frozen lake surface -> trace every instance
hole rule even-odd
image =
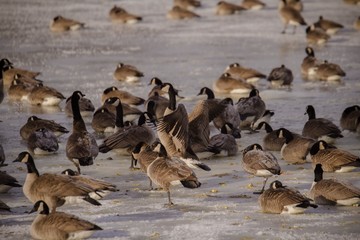
[[[276,112],[270,123],[274,129],[285,127],[300,133],[307,118],[304,114],[307,105],[313,104],[318,116],[330,119],[338,125],[342,111],[350,105],[359,104],[360,88],[360,33],[353,30],[352,24],[359,14],[359,7],[348,5],[339,0],[305,1],[303,15],[308,24],[315,22],[320,15],[343,24],[345,28],[331,38],[324,47],[314,47],[316,57],[340,64],[347,74],[340,85],[302,81],[300,73],[300,65],[305,55],[305,27],[298,27],[296,34],[280,34],[283,28],[277,9],[278,0],[264,1],[268,7],[259,11],[247,11],[236,15],[219,17],[214,14],[217,0],[203,0],[203,6],[195,11],[203,17],[194,20],[176,21],[167,20],[165,15],[172,5],[172,1],[159,0],[85,1],[0,0],[0,48],[1,58],[9,58],[16,66],[42,72],[39,78],[48,85],[57,89],[67,97],[75,90],[81,90],[99,108],[102,90],[113,85],[145,98],[150,89],[147,82],[155,76],[176,86],[187,99],[184,103],[189,113],[196,102],[195,96],[203,86],[210,87],[230,63],[237,62],[267,74],[274,68],[284,64],[294,72],[294,82],[290,91],[269,89],[267,81],[261,79],[257,86],[268,108]],[[84,174],[115,183],[120,191],[109,195],[101,201],[102,206],[97,207],[87,204],[60,207],[59,211],[69,212],[95,223],[105,229],[94,234],[93,239],[325,239],[359,239],[360,208],[320,206],[301,215],[277,215],[261,213],[257,196],[251,193],[262,186],[262,178],[252,177],[243,171],[240,164],[242,158],[240,153],[234,157],[204,160],[213,170],[209,172],[195,170],[202,186],[196,189],[186,189],[176,185],[172,189],[172,199],[176,206],[169,208],[163,206],[167,201],[165,191],[148,191],[148,179],[142,172],[129,170],[130,158],[110,153],[104,154],[100,153],[93,166],[81,168]],[[26,144],[19,135],[19,129],[31,115],[54,120],[71,130],[72,120],[63,113],[64,102],[57,108],[47,109],[9,102],[6,97],[0,107],[0,141],[5,151],[7,167],[2,168],[23,184],[26,176],[26,167],[19,163],[12,163],[19,153],[26,150]],[[0,195],[1,200],[11,207],[12,213],[0,213],[0,239],[30,239],[29,227],[36,214],[25,214],[33,205],[23,196],[22,189],[17,188]],[[284,172],[276,179],[304,193],[309,189],[313,180],[313,172],[310,162],[303,165],[288,165],[275,153]],[[58,173],[67,168],[75,168],[65,155],[67,135],[60,137],[60,149],[55,156],[35,156],[36,164],[40,173],[50,172]],[[134,85],[117,83],[112,76],[118,61],[137,66],[146,75],[139,84]],[[52,33],[49,29],[50,20],[58,14],[87,23],[86,28],[77,32],[61,33]],[[109,22],[108,13],[115,3],[143,17],[143,22],[132,25],[119,25]],[[360,136],[344,131],[344,137],[335,145],[360,156]],[[248,134],[244,130],[238,146],[240,150],[253,143],[261,143],[264,133]],[[334,177],[348,181],[360,188],[360,170],[351,173],[337,174],[325,173],[326,178]],[[90,117],[85,119],[88,129],[92,132]],[[232,96],[236,102],[240,96]]]

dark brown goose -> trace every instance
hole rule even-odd
[[[352,105],[354,106],[347,107],[342,113],[340,120],[340,126],[343,130],[347,130],[355,132],[357,127],[357,120],[360,116],[360,106],[358,105]]]
[[[27,176],[23,188],[24,195],[33,203],[42,200],[46,202],[50,208],[52,212],[55,212],[57,207],[62,206],[65,202],[74,203],[79,203],[86,201],[94,205],[101,205],[100,203],[90,197],[88,193],[94,192],[94,189],[87,185],[73,181],[70,176],[58,174],[45,173],[40,175],[35,165],[33,157],[27,152],[21,152],[13,162],[21,162],[26,164],[27,168]]]
[[[279,67],[273,68],[269,75],[268,76],[267,80],[271,83],[271,85],[275,87],[288,86],[292,83],[294,78],[291,70],[287,68],[286,68],[284,64],[283,64]]]
[[[69,137],[67,141],[66,148],[66,155],[69,160],[72,161],[77,168],[77,169],[80,174],[80,166],[86,166],[93,165],[93,160],[97,157],[99,150],[98,146],[95,139],[93,135],[87,131],[85,123],[80,113],[79,103],[80,99],[85,95],[79,91],[74,91],[71,97],[71,101],[73,112],[73,126],[72,133]]]
[[[221,128],[221,132],[218,134],[214,135],[210,138],[210,142],[208,148],[208,150],[214,153],[218,156],[233,156],[237,155],[238,151],[238,146],[234,136],[233,135],[233,126],[229,123],[225,123],[223,127]]]
[[[27,146],[30,152],[31,151],[33,154],[38,155],[46,155],[53,154],[57,152],[59,148],[58,140],[55,134],[50,130],[46,128],[39,128],[34,131],[29,137],[27,142]]]
[[[260,206],[262,210],[262,212],[266,213],[289,214],[298,214],[302,213],[309,207],[317,208],[318,206],[309,202],[311,201],[299,192],[293,189],[288,188],[279,181],[275,181],[270,184],[270,188],[263,192],[259,199]]]

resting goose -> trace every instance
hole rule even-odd
[[[231,63],[225,70],[225,72],[230,74],[233,77],[237,79],[243,79],[247,81],[245,82],[256,82],[260,80],[261,79],[266,78],[266,75],[256,70],[251,68],[247,68],[243,66],[238,63]]]
[[[139,79],[145,75],[134,66],[125,64],[123,63],[119,63],[117,66],[113,75],[115,80],[119,81],[130,82],[139,82],[137,81],[141,80]]]
[[[208,150],[214,153],[219,156],[233,156],[237,155],[238,150],[238,146],[234,136],[233,135],[233,128],[232,124],[228,123],[225,123],[223,127],[221,128],[221,132],[218,134],[212,136],[209,143]]]
[[[28,97],[28,99],[29,103],[33,105],[50,106],[57,106],[62,100],[66,99],[63,94],[56,90],[56,89],[46,86],[45,86],[41,83],[39,83],[33,88]]]
[[[44,155],[53,154],[57,152],[59,148],[58,140],[55,134],[50,130],[46,128],[38,128],[40,129],[36,129],[32,134],[31,133],[28,139],[27,144],[29,150],[36,155]]]
[[[81,28],[84,28],[85,25],[86,24],[75,20],[63,17],[61,15],[57,15],[59,16],[54,17],[51,22],[50,25],[50,30],[54,32],[61,32],[72,31],[77,30]]]
[[[130,13],[123,8],[119,7],[115,5],[110,11],[109,14],[109,16],[112,21],[112,22],[116,23],[133,24],[142,21],[142,17]]]
[[[80,112],[83,118],[84,117],[91,116],[96,108],[94,106],[90,99],[84,97],[79,100],[79,102]],[[70,97],[66,99],[66,104],[64,110],[66,115],[70,117],[73,117],[73,113],[71,105],[71,97]]]
[[[79,100],[85,95],[78,91],[74,91],[71,97],[71,101],[73,112],[73,128],[72,133],[69,137],[67,141],[66,148],[66,155],[69,160],[72,161],[77,168],[77,169],[80,174],[80,166],[87,166],[92,165],[95,158],[97,157],[99,150],[97,143],[93,135],[87,131],[85,123],[80,113]]]
[[[43,201],[37,201],[34,206],[30,213],[38,211],[38,214],[33,221],[30,228],[30,235],[35,239],[47,240],[54,239],[58,240],[79,239],[84,239],[89,237],[96,231],[102,230],[102,228],[86,220],[84,220],[74,215],[62,212],[50,213],[48,205]]]
[[[340,120],[340,126],[343,130],[347,130],[355,132],[357,127],[357,120],[360,116],[360,106],[358,105],[352,105],[354,106],[347,107],[342,113]]]
[[[142,98],[135,96],[132,94],[126,91],[120,90],[117,87],[114,86],[107,88],[103,91],[103,93],[101,97],[101,102],[103,105],[106,100],[107,99],[111,97],[117,97],[122,101],[120,102],[125,103],[131,105],[139,105],[143,104],[145,100]]]
[[[40,175],[35,165],[33,157],[27,152],[21,152],[13,162],[21,162],[26,164],[27,168],[27,174],[23,188],[24,195],[33,203],[35,203],[40,200],[45,201],[50,208],[52,212],[55,212],[57,207],[61,206],[66,202],[73,203],[77,203],[85,201],[95,205],[101,205],[99,202],[89,196],[89,193],[96,191],[88,185],[76,182],[69,176],[57,174],[45,173]]]

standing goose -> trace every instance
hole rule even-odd
[[[312,47],[307,47],[306,46],[305,51],[307,55],[303,60],[301,66],[301,73],[303,78],[306,79],[311,80],[315,80],[316,73],[318,64],[319,64],[317,59],[316,59],[314,51]]]
[[[133,24],[142,21],[142,17],[130,13],[123,8],[114,5],[114,7],[110,10],[109,15],[112,22],[118,23]]]
[[[126,91],[120,90],[117,87],[113,86],[104,90],[102,95],[101,98],[101,102],[103,105],[106,100],[107,99],[111,97],[117,97],[122,101],[120,102],[125,103],[131,105],[140,105],[144,103],[145,101],[144,99],[136,96]]]
[[[248,93],[254,89],[256,88],[251,84],[242,79],[236,79],[232,77],[229,73],[223,73],[213,84],[213,90],[218,93],[240,94],[244,93]]]
[[[295,190],[283,186],[281,182],[276,180],[270,184],[270,188],[263,192],[259,198],[259,202],[263,213],[272,213],[283,214],[281,213],[290,214],[298,214],[302,213],[309,207],[317,208],[318,206],[315,204],[310,203],[309,199],[307,198],[299,192]]]
[[[208,108],[209,112],[209,122],[213,121],[217,128],[219,128],[224,125],[222,124],[221,123],[221,122],[223,118],[222,116],[225,110],[227,109],[228,105],[232,99],[223,100],[216,98],[215,97],[214,93],[211,89],[207,87],[203,87],[198,94],[199,95],[206,95],[207,97],[206,101],[207,101]]]
[[[200,15],[197,14],[189,10],[181,8],[182,7],[177,6],[173,6],[172,9],[171,9],[167,12],[166,17],[169,19],[176,20],[191,19],[196,18],[200,18]]]
[[[41,83],[39,83],[33,88],[28,97],[28,99],[29,103],[33,105],[50,106],[57,106],[62,100],[66,99],[63,94],[56,90],[56,89],[46,86],[45,86]]]
[[[295,34],[296,30],[296,27],[300,25],[307,25],[304,19],[298,10],[294,9],[293,7],[289,6],[286,0],[281,0],[279,9],[279,13],[280,17],[284,24],[284,28],[282,32],[280,33],[286,33],[287,26],[289,25],[289,24],[294,26],[293,30],[293,34]]]
[[[241,121],[246,121],[250,122],[250,128],[253,129],[254,125],[254,124],[258,119],[262,117],[266,110],[266,106],[264,101],[261,98],[257,89],[253,89],[247,98],[240,98],[237,103],[236,105]]]
[[[80,174],[80,166],[86,166],[93,165],[93,160],[98,156],[99,149],[94,136],[87,131],[85,123],[80,113],[79,100],[85,95],[78,91],[74,91],[71,97],[71,101],[73,112],[73,128],[72,133],[69,137],[67,141],[66,148],[66,155],[69,160],[72,161],[77,168],[77,169]]]
[[[155,141],[155,136],[154,132],[151,128],[146,125],[146,120],[152,120],[152,116],[147,112],[145,112],[139,117],[138,124],[123,128],[117,131],[113,134],[104,139],[102,144],[99,147],[99,152],[106,153],[113,150],[120,154],[126,155],[130,155],[133,148],[140,142],[144,142],[150,145]],[[133,161],[130,167],[133,168]]]
[[[54,17],[50,24],[50,30],[54,32],[59,32],[72,31],[77,30],[81,28],[84,28],[85,25],[86,24],[72,19],[65,18],[60,15],[59,15],[55,17]]]
[[[159,152],[159,156],[148,166],[147,170],[147,174],[151,181],[160,186],[163,190],[167,192],[168,200],[168,205],[173,205],[170,195],[170,187],[174,181],[180,181],[183,186],[187,188],[197,188],[201,186],[201,184],[198,180],[193,170],[183,161],[176,157],[171,157],[167,156],[166,150],[160,142],[155,149]]]
[[[237,79],[243,79],[250,83],[255,82],[256,82],[261,79],[266,78],[266,75],[256,70],[251,68],[247,68],[243,66],[242,66],[238,63],[231,63],[225,70],[225,72],[230,74],[233,77]]]
[[[330,38],[330,37],[326,32],[321,29],[317,28],[313,25],[306,27],[306,39],[308,44],[318,45],[322,45],[326,43]]]
[[[314,171],[315,176],[309,193],[309,197],[314,200],[316,204],[325,205],[342,205],[347,206],[358,205],[360,202],[360,189],[348,183],[343,182],[335,179],[323,179],[323,170],[321,164],[317,164]]]
[[[293,76],[292,72],[290,69],[286,68],[284,64],[282,64],[281,67],[274,68],[270,73],[267,79],[271,84],[271,85],[276,87],[287,86],[291,85],[292,82],[294,77]]]
[[[46,128],[39,128],[34,131],[29,137],[27,143],[28,148],[33,154],[38,155],[45,155],[52,154],[58,151],[59,147],[58,140],[55,134],[50,130]]]
[[[161,90],[167,92],[169,96],[169,104],[164,113],[164,115],[159,121],[157,125],[157,133],[160,140],[166,150],[167,154],[171,157],[175,156],[179,157],[199,159],[198,158],[191,147],[189,140],[189,121],[187,112],[184,105],[180,104],[176,107],[176,95],[175,91],[173,87],[170,83],[163,83]]]
[[[184,9],[192,9],[197,8],[201,6],[201,2],[198,0],[173,0],[173,2],[174,6],[178,6]]]
[[[346,77],[346,73],[341,68],[338,64],[333,63],[329,63],[329,62],[325,60],[325,61],[317,66],[316,73],[316,78],[323,81],[340,81],[342,77]]]
[[[360,157],[353,154],[347,151],[329,146],[325,141],[321,140],[314,143],[311,149],[310,153],[313,165],[316,166],[316,164],[322,164],[323,171],[330,172],[348,172],[353,170],[356,168],[360,167]]]
[[[144,76],[145,75],[134,66],[130,65],[127,65],[123,63],[119,63],[117,66],[113,75],[114,79],[118,81],[131,82],[137,82],[141,79],[140,78]]]
[[[30,228],[30,235],[35,239],[47,240],[54,239],[58,240],[77,239],[84,239],[89,237],[96,231],[102,230],[102,228],[86,220],[84,220],[74,215],[62,212],[50,213],[48,205],[43,201],[37,201],[34,206],[30,213],[36,212],[37,210],[38,214],[33,221]]]
[[[8,174],[4,171],[0,171],[0,193],[4,193],[8,192],[11,188],[16,187],[22,187],[18,182],[16,178]]]
[[[298,164],[305,163],[307,159],[307,155],[309,154],[310,149],[315,142],[315,140],[310,138],[304,137],[300,135],[295,134],[284,128],[279,128],[281,129],[276,130],[278,138],[283,139],[285,139],[285,143],[283,145],[281,149],[281,155],[283,159],[287,162],[291,164]]]
[[[323,29],[327,34],[332,35],[336,34],[340,29],[344,28],[344,26],[336,22],[323,18],[323,16],[319,16],[319,17],[318,21],[314,23],[314,25],[315,27]]]
[[[281,175],[281,169],[276,157],[272,153],[264,151],[261,146],[262,145],[257,144],[253,144],[242,150],[243,155],[242,160],[242,166],[245,171],[250,174],[260,177],[264,177],[264,181],[262,189],[258,192],[254,192],[254,194],[259,194],[263,193],[268,178],[274,175]]]
[[[230,15],[238,13],[241,11],[246,10],[245,8],[239,5],[234,4],[229,2],[223,1],[219,1],[217,4],[215,14],[218,15],[222,16],[223,15]]]
[[[94,106],[90,99],[84,97],[79,100],[80,113],[82,117],[84,117],[91,116],[96,108]],[[64,110],[66,115],[70,117],[73,117],[73,113],[71,105],[71,97],[70,97],[66,99],[66,104]]]
[[[70,176],[47,173],[40,175],[35,165],[33,157],[27,152],[21,152],[13,162],[21,162],[26,164],[27,168],[27,174],[23,188],[24,195],[33,203],[35,203],[40,200],[45,201],[50,208],[52,212],[55,212],[57,207],[62,206],[65,202],[78,203],[85,201],[95,205],[101,205],[100,203],[89,196],[89,193],[94,192],[94,189],[87,185],[73,181]]]
[[[42,128],[46,128],[53,132],[57,137],[69,132],[66,128],[52,120],[43,119],[36,116],[30,116],[27,121],[20,129],[20,135],[22,139],[27,141],[29,137],[32,133],[38,129]]]
[[[234,106],[233,101],[231,98],[225,98],[220,102],[222,107],[223,105],[227,106],[226,107],[222,112],[222,113],[213,119],[213,123],[214,125],[217,129],[221,129],[226,123],[230,123],[232,126],[232,132],[234,133],[238,132],[238,134],[240,134],[240,130],[239,128],[241,123],[240,116],[238,112],[236,107]],[[234,137],[239,138],[239,137],[234,136]]]
[[[329,143],[334,143],[337,138],[342,138],[343,136],[340,130],[334,123],[327,119],[323,118],[316,118],[315,111],[314,107],[311,105],[306,106],[306,111],[305,115],[307,114],[309,118],[308,119],[308,120],[305,124],[302,131],[302,135],[305,137],[313,138],[314,139],[323,140]]]
[[[89,194],[91,198],[98,200],[100,200],[111,192],[113,192],[117,191],[116,187],[117,186],[113,184],[99,179],[92,178],[88,176],[80,175],[75,171],[71,169],[67,169],[62,172],[62,174],[67,175],[72,177],[70,178],[76,182],[77,182],[88,185],[89,186],[95,190]]]
[[[360,116],[360,106],[358,105],[352,105],[354,106],[347,107],[343,112],[340,119],[340,126],[343,130],[356,131],[357,125],[357,120]]]
[[[233,156],[237,155],[238,151],[238,146],[234,136],[232,134],[233,128],[232,124],[226,122],[222,128],[220,133],[215,135],[210,138],[210,142],[208,148],[208,150],[214,152],[216,155],[221,156]]]

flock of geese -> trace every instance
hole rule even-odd
[[[274,69],[267,75],[251,68],[247,68],[237,63],[230,64],[213,84],[212,88],[202,87],[197,94],[205,97],[198,101],[190,113],[180,101],[184,98],[172,84],[155,77],[148,82],[153,87],[146,98],[139,97],[113,86],[106,88],[101,95],[102,106],[96,109],[91,101],[79,90],[74,91],[67,100],[62,93],[37,79],[40,73],[18,68],[8,59],[4,58],[0,60],[1,103],[6,95],[9,101],[25,103],[36,106],[57,106],[65,100],[64,114],[72,118],[72,131],[57,122],[31,115],[25,124],[19,128],[19,136],[26,142],[28,151],[21,152],[14,161],[24,163],[27,169],[26,181],[22,184],[4,171],[0,171],[0,192],[5,193],[13,187],[22,187],[24,195],[33,205],[31,212],[39,212],[31,226],[31,237],[38,239],[63,239],[86,238],[102,227],[68,213],[56,211],[62,205],[84,202],[94,205],[101,205],[101,200],[109,193],[119,191],[114,184],[80,174],[83,167],[93,165],[98,155],[112,151],[117,154],[130,156],[132,170],[139,164],[139,169],[149,178],[151,190],[154,183],[167,193],[168,206],[174,205],[170,192],[171,187],[176,181],[186,188],[198,188],[202,185],[196,174],[197,170],[212,171],[203,159],[241,155],[242,169],[250,175],[264,178],[262,189],[253,193],[260,194],[259,205],[264,213],[302,213],[309,207],[315,208],[319,205],[355,205],[360,203],[360,188],[334,179],[323,179],[323,172],[348,172],[360,167],[360,157],[335,146],[336,139],[343,138],[342,131],[346,130],[360,134],[360,105],[346,107],[340,117],[340,128],[330,120],[317,117],[313,105],[308,105],[305,110],[308,117],[301,134],[285,128],[273,129],[270,124],[271,116],[275,113],[266,109],[266,105],[254,83],[262,79],[267,79],[273,87],[290,87],[294,77],[291,70],[283,65]],[[314,169],[314,181],[307,196],[277,180],[266,189],[267,178],[283,174],[278,160],[272,152],[278,152],[287,164],[301,164],[311,161]],[[310,46],[305,49],[306,55],[301,65],[301,74],[304,79],[319,81],[339,81],[346,75],[339,65],[315,58],[314,49]],[[59,149],[59,136],[69,134],[66,143],[66,157],[76,166],[76,171],[67,169],[60,173],[39,173],[33,157],[57,153]],[[344,27],[320,16],[318,21],[306,29],[308,44],[322,44]],[[298,25],[307,25],[301,14],[303,6],[300,0],[281,0],[279,7],[279,14],[284,23],[284,34],[288,25],[294,25],[294,33]],[[199,0],[174,0],[174,7],[166,14],[169,19],[180,19],[201,17],[188,9],[202,6]],[[246,10],[265,8],[265,4],[257,0],[244,0],[241,6],[221,1],[216,6],[216,15],[227,15]],[[136,66],[118,63],[113,75],[114,79],[121,82],[136,82],[145,76]],[[82,28],[86,24],[57,15],[50,26],[51,30],[59,32]],[[132,23],[142,21],[142,17],[130,13],[115,5],[108,14],[113,22]],[[262,144],[252,144],[240,150],[237,143],[241,136],[241,129],[254,134],[262,130],[266,131]],[[248,95],[234,102],[232,98],[216,98],[216,93],[239,93]],[[91,126],[94,131],[105,135],[99,144],[87,127],[84,120],[91,118]],[[0,167],[6,167],[4,150],[0,144]],[[1,201],[1,209],[11,211],[7,205]],[[213,125],[218,133],[211,134]],[[320,35],[324,40],[313,40]],[[145,111],[139,110],[142,105]]]

